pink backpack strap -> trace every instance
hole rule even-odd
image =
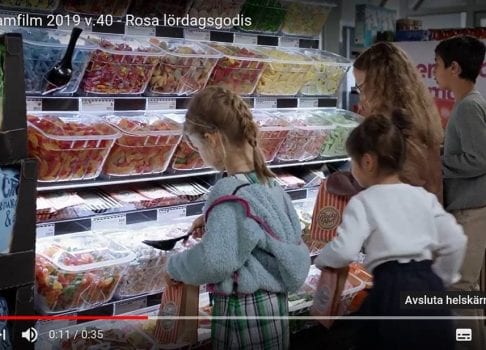
[[[212,210],[218,205],[229,202],[235,202],[240,204],[244,207],[246,217],[250,218],[259,224],[265,232],[275,239],[281,241],[279,237],[278,237],[267,223],[260,217],[252,214],[251,212],[249,203],[244,198],[234,195],[225,195],[215,200],[209,207],[205,214],[205,221],[207,221],[209,215]]]

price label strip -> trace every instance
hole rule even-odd
[[[51,237],[55,235],[55,225],[53,224],[41,224],[36,226],[36,238],[38,239],[46,237]]]
[[[186,28],[185,30],[184,28],[184,37],[185,39],[196,40],[209,41],[210,39],[210,32],[208,31],[203,30],[191,29]]]
[[[151,36],[155,36],[156,34],[156,27],[152,26],[134,26],[126,25],[125,30],[125,34],[128,35],[132,35]]]
[[[256,35],[252,35],[236,33],[234,35],[234,43],[241,44],[257,45],[258,42],[257,37]]]
[[[174,98],[147,98],[147,110],[171,110],[176,109],[176,99]]]
[[[142,297],[137,299],[124,301],[119,302],[114,305],[114,314],[117,315],[123,314],[131,312],[142,309],[147,307],[147,297]]]
[[[84,111],[114,111],[114,98],[81,98],[81,110]]]
[[[38,111],[42,111],[42,99],[38,98],[27,98],[26,101],[26,108],[27,112]]]
[[[254,108],[277,108],[277,99],[275,98],[256,98],[255,101]]]
[[[318,99],[316,98],[299,98],[299,107],[302,108],[314,108],[318,107]]]
[[[284,37],[280,37],[279,44],[279,46],[284,47],[286,47],[299,48],[300,44],[300,40],[299,39]]]
[[[97,231],[111,229],[122,228],[126,226],[126,214],[116,214],[114,215],[109,215],[94,217],[91,220],[91,231]]]
[[[159,208],[157,211],[157,222],[160,223],[166,223],[171,220],[186,217],[186,214],[187,210],[186,206],[177,206],[175,207]]]

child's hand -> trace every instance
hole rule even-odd
[[[171,286],[175,286],[181,284],[182,282],[177,281],[173,280],[169,273],[166,270],[163,276],[164,280],[166,284],[166,286],[170,287]]]
[[[205,224],[204,219],[204,215],[202,215],[200,216],[194,220],[191,226],[191,231],[194,238],[200,238],[203,236],[204,232],[204,226]]]

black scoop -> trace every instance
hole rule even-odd
[[[175,238],[164,240],[144,240],[143,243],[148,245],[154,248],[165,251],[168,251],[173,249],[178,241],[182,240],[186,240],[191,236],[192,232],[190,232],[185,235]]]
[[[76,27],[72,30],[69,43],[64,56],[61,61],[48,71],[44,77],[48,84],[43,94],[44,95],[48,94],[61,89],[65,87],[69,82],[72,76],[72,59],[76,43],[82,31],[81,28]]]

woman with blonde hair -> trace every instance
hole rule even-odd
[[[373,114],[391,115],[393,110],[398,108],[404,111],[410,118],[411,126],[406,139],[406,159],[403,169],[400,173],[400,178],[403,182],[411,185],[423,187],[428,191],[436,195],[442,203],[442,175],[440,153],[440,148],[443,137],[443,131],[438,112],[431,95],[411,60],[404,51],[392,43],[386,42],[381,42],[374,45],[362,53],[354,62],[353,71],[360,96],[360,108],[359,113],[366,117]],[[331,190],[338,194],[355,194],[356,182],[349,183],[350,179],[342,174],[338,174],[328,181],[328,186],[335,187]]]

